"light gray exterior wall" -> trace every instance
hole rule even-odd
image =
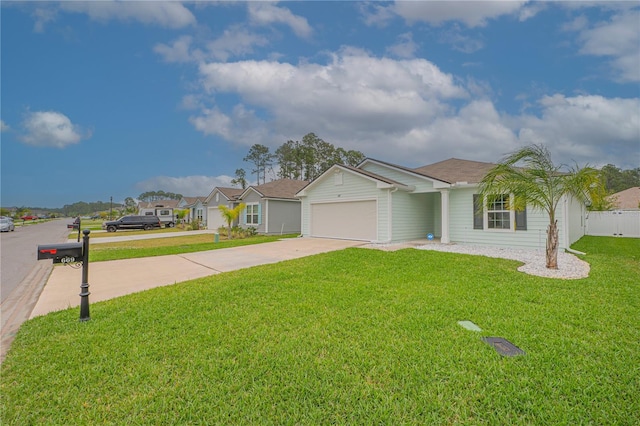
[[[297,200],[290,200],[292,201],[268,199],[265,202],[267,212],[266,216],[267,225],[265,229],[265,233],[270,234],[299,234],[301,231],[301,202]]]
[[[519,248],[535,248],[543,250],[546,245],[546,232],[549,221],[547,213],[527,207],[527,231],[493,230],[479,230],[473,229],[473,194],[479,192],[474,188],[455,189],[450,192],[450,241],[461,244],[473,244]],[[564,203],[560,203],[557,214],[561,248],[564,248],[564,235],[565,229],[564,220]]]
[[[434,229],[434,222],[433,209],[429,204],[431,200],[431,194],[416,194],[399,191],[391,193],[392,199],[392,225],[393,229],[391,241],[404,241],[408,240],[426,238],[426,235]]]
[[[314,182],[312,189],[306,193],[309,195],[301,197],[302,201],[302,236],[311,236],[310,219],[311,204],[321,202],[340,202],[370,200],[377,200],[377,220],[378,228],[377,241],[388,241],[389,237],[388,219],[389,217],[389,198],[387,189],[378,189],[376,181],[345,171],[341,171],[342,177],[342,185],[336,185],[335,173],[331,172],[326,174]]]
[[[262,234],[265,233],[266,224],[265,221],[265,215],[266,211],[265,206],[265,202],[259,194],[252,190],[250,190],[242,199],[241,201],[246,204],[250,204],[257,203],[260,205],[260,216],[258,225],[246,223],[246,208],[242,211],[239,223],[239,225],[243,228],[253,227],[256,228],[257,232]]]

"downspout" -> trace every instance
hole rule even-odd
[[[265,235],[268,235],[269,229],[269,221],[268,214],[269,210],[268,205],[269,203],[269,199],[266,199],[265,202],[265,210],[264,214],[265,218]]]

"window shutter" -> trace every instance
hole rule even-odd
[[[518,230],[527,230],[527,215],[526,208],[521,211],[515,211],[515,219],[516,225],[515,229]]]
[[[478,229],[482,230],[484,227],[484,222],[482,201],[479,194],[473,194],[473,229]]]
[[[261,225],[262,223],[262,205],[260,202],[258,205],[258,225]]]

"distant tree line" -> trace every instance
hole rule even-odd
[[[277,171],[275,175],[279,178],[286,178],[300,180],[312,180],[322,174],[334,164],[341,164],[355,166],[366,157],[362,152],[354,150],[346,150],[341,147],[336,147],[332,144],[321,139],[313,133],[309,133],[299,141],[289,140],[276,149],[275,153],[271,153],[268,147],[260,144],[254,144],[243,160],[253,165],[251,173],[255,175],[257,183],[266,183],[267,172],[276,167]],[[242,169],[236,169],[236,177],[231,183],[246,188],[246,172]]]
[[[179,200],[183,198],[182,194],[175,193],[162,191],[161,189],[157,191],[148,191],[143,193],[138,196],[138,200],[145,202],[152,202],[162,200]]]
[[[608,164],[601,168],[601,177],[605,186],[607,193],[612,194],[633,187],[640,187],[640,167],[634,169],[622,170],[614,165],[612,164]]]

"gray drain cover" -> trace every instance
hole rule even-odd
[[[484,337],[481,339],[488,344],[495,348],[498,353],[504,356],[514,356],[523,355],[526,353],[524,351],[517,347],[507,340],[503,338],[499,337]]]

